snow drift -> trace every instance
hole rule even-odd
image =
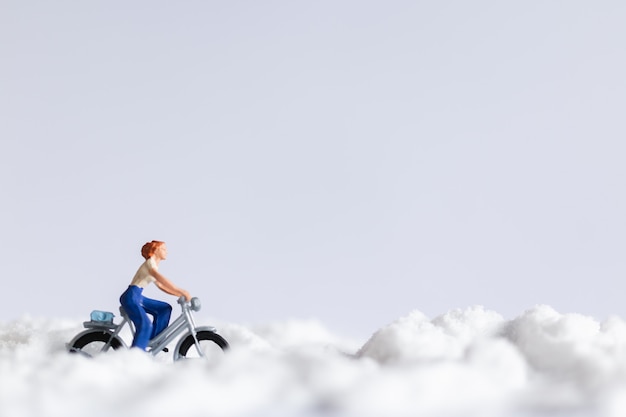
[[[536,306],[511,321],[481,307],[454,310],[433,319],[415,311],[378,330],[362,345],[332,334],[318,321],[292,320],[260,326],[246,326],[230,323],[217,323],[220,332],[231,344],[232,350],[218,362],[190,361],[173,363],[167,354],[153,358],[136,351],[120,351],[93,359],[65,353],[65,345],[81,328],[81,320],[23,318],[12,322],[0,322],[0,416],[22,417],[123,416],[330,416],[591,416],[614,417],[626,415],[626,323],[620,318],[614,317],[602,322],[577,314],[561,314],[546,306]],[[199,323],[216,324],[199,319]]]

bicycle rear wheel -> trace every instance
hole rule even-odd
[[[111,349],[116,350],[122,347],[123,345],[122,341],[117,336],[113,338],[113,334],[105,331],[95,330],[85,334],[76,340],[69,349],[69,353],[79,353],[89,357],[92,357],[106,352]]]

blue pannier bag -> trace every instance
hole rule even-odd
[[[114,314],[110,312],[101,311],[97,310],[95,310],[91,312],[90,318],[92,322],[112,323],[113,322]]]

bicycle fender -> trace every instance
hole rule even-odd
[[[209,331],[215,333],[217,332],[217,329],[215,327],[211,326],[202,326],[195,328],[196,333],[197,332],[202,331]]]

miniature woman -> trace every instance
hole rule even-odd
[[[136,331],[132,346],[146,351],[149,340],[156,336],[168,326],[171,314],[172,307],[167,303],[142,296],[143,289],[152,282],[160,289],[169,295],[184,296],[188,302],[191,298],[189,292],[177,287],[157,270],[161,260],[165,260],[167,256],[166,243],[154,240],[142,246],[141,253],[146,260],[139,268],[126,291],[121,295],[120,300],[122,306],[135,326]],[[149,319],[148,314],[152,316],[153,320]]]

